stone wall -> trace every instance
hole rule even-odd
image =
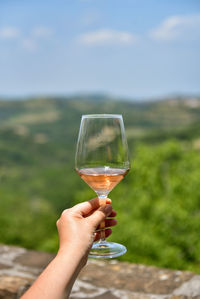
[[[74,299],[83,298],[87,299],[91,298],[96,299],[150,299],[200,299],[200,275],[185,271],[177,271],[128,263],[119,262],[115,260],[106,261],[94,260],[90,260],[87,265],[81,273],[74,286],[70,298]],[[11,246],[0,245],[0,299],[13,299],[19,298],[23,293],[32,283],[43,269],[54,256],[48,253],[27,250],[22,248]]]

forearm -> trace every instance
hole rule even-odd
[[[59,299],[68,298],[69,295],[74,282],[83,265],[82,258],[80,254],[74,250],[70,249],[65,252],[58,252],[57,256],[56,256],[38,278],[27,292],[23,295],[21,299]]]

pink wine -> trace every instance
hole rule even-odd
[[[129,169],[114,168],[106,167],[100,167],[98,168],[85,168],[78,170],[77,171],[81,178],[99,195],[106,195],[122,180],[124,176],[128,173]]]

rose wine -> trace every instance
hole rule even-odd
[[[81,178],[96,192],[98,196],[101,195],[108,195],[109,192],[122,180],[124,176],[128,173],[129,169],[114,168],[106,167],[100,167],[96,168],[85,168],[78,170],[77,171]]]

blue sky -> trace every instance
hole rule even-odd
[[[64,0],[33,0],[0,0],[0,95],[17,96],[44,94],[51,95],[57,94],[90,93],[106,93],[116,96],[134,98],[150,98],[180,93],[185,94],[200,94],[200,0],[194,0]]]

